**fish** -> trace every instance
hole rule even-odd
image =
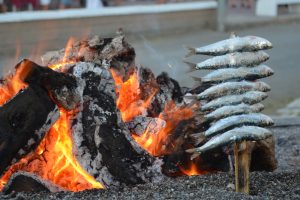
[[[201,108],[202,111],[214,110],[223,106],[237,105],[238,104],[243,103],[251,105],[258,103],[262,101],[268,97],[268,94],[264,92],[256,91],[250,91],[245,93],[237,95],[230,95],[221,97],[213,100],[203,105]]]
[[[243,126],[228,131],[222,134],[212,138],[207,142],[203,145],[197,148],[185,150],[189,153],[194,153],[191,157],[191,158],[195,158],[196,157],[200,154],[204,152],[218,148],[223,146],[232,144],[236,142],[247,141],[255,141],[265,139],[271,136],[272,136],[272,132],[270,130],[263,128],[255,126]]]
[[[228,81],[252,80],[263,78],[270,76],[274,74],[274,71],[269,67],[265,65],[262,64],[252,68],[245,67],[235,68],[218,69],[208,74],[202,78],[193,78],[194,80],[199,82],[202,83],[209,83],[213,84],[214,83],[218,83]]]
[[[249,51],[254,51],[271,49],[273,46],[271,42],[263,38],[255,36],[245,36],[243,37],[235,37],[217,42],[216,43],[201,47],[198,48],[188,47],[187,48],[189,51],[186,57],[197,54],[207,55],[211,55],[215,56],[240,51],[238,52]]]
[[[206,122],[219,120],[219,119],[235,115],[243,114],[256,113],[257,113],[263,110],[264,109],[264,105],[259,103],[258,104],[250,105],[242,103],[243,104],[235,105],[230,105],[221,107],[215,110],[204,116],[204,119]]]
[[[190,70],[190,71],[197,70],[204,70],[202,69],[212,70],[226,68],[235,68],[243,66],[252,67],[268,60],[270,56],[266,53],[262,51],[258,51],[256,52],[237,52],[211,58],[197,64],[186,61],[183,61],[189,66]]]
[[[231,128],[244,125],[266,126],[270,126],[274,124],[273,120],[268,116],[260,113],[252,113],[250,114],[245,114],[230,116],[226,118],[221,119],[213,124],[211,127],[204,132],[205,137],[211,137],[219,133],[221,133],[230,129]]]
[[[201,93],[197,95],[197,99],[202,100],[209,100],[217,98],[222,96],[236,94],[240,94],[244,93],[248,91],[256,91],[267,92],[271,90],[271,87],[267,84],[263,82],[259,81],[255,82],[243,81],[239,82],[227,82],[216,85],[213,86],[205,90]]]

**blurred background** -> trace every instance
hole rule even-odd
[[[266,107],[265,113],[276,115],[300,115],[300,92],[299,88],[300,82],[300,66],[299,62],[300,54],[300,0],[161,0],[0,0],[0,75],[2,76],[12,69],[21,58],[29,58],[36,62],[41,63],[40,56],[49,51],[63,48],[70,37],[83,38],[96,34],[106,37],[113,36],[118,28],[123,28],[128,39],[135,49],[137,56],[137,64],[152,69],[157,75],[163,71],[167,72],[183,86],[192,87],[196,84],[190,77],[197,75],[202,76],[205,72],[186,73],[188,68],[183,62],[186,52],[185,46],[203,46],[220,40],[227,39],[232,31],[236,32],[238,36],[254,35],[263,37],[273,42],[274,48],[268,51],[271,57],[266,64],[275,70],[275,75],[264,80],[272,86],[272,90],[268,99],[265,103]],[[188,61],[199,62],[209,58],[205,56],[193,56]]]

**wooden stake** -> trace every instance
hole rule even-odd
[[[249,146],[249,142],[245,141],[242,142],[238,144],[236,142],[234,145],[234,149],[235,169],[235,184],[236,192],[239,192],[249,194],[249,182],[250,176],[249,172],[250,164],[250,154],[251,154]]]

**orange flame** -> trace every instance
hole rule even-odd
[[[169,101],[166,105],[163,112],[160,113],[158,117],[166,122],[166,126],[155,134],[151,133],[147,130],[140,136],[136,135],[132,135],[136,142],[153,156],[159,156],[169,154],[174,150],[176,144],[171,144],[166,147],[170,135],[178,125],[181,121],[189,119],[194,116],[194,112],[195,108],[189,107],[180,107],[176,105],[173,101]],[[117,102],[117,106],[120,110],[123,121],[127,122],[131,120],[135,117],[142,114],[146,111],[150,104],[157,91],[153,92],[147,100],[142,100],[141,98],[139,81],[137,72],[132,74],[127,81],[123,81],[122,77],[117,74],[118,73],[111,69],[111,73],[115,81],[116,85],[116,92],[118,96]],[[204,172],[198,169],[197,164],[191,161],[187,167],[180,166],[181,172],[186,175],[190,176],[191,175],[203,174]]]
[[[189,160],[184,163],[184,165],[180,166],[179,167],[182,173],[188,176],[192,176],[199,175],[207,174],[208,172],[209,171],[201,170],[198,168],[199,164],[198,163],[200,160],[200,158],[198,157],[193,160]]]
[[[0,179],[0,191],[1,191],[11,175],[15,172],[20,170],[34,173],[45,179],[50,181],[58,185],[67,190],[74,191],[80,191],[95,188],[104,188],[102,184],[98,182],[81,167],[74,156],[73,153],[70,122],[75,113],[60,110],[60,118],[53,126],[39,145],[35,151],[29,154],[13,165],[8,170]],[[15,76],[11,76],[6,79],[4,84],[0,86],[0,105],[2,105],[8,100],[12,98],[18,91],[26,86],[26,85],[19,80],[20,73],[17,69]]]
[[[131,75],[127,81],[123,82],[122,78],[120,76],[119,77],[115,71],[111,70],[111,73],[115,81],[116,87],[116,93],[119,94],[116,104],[121,113],[123,121],[127,122],[128,121],[132,120],[134,117],[146,112],[147,107],[150,105],[151,101],[154,96],[156,92],[156,89],[150,96],[148,99],[144,100],[141,99],[140,94],[138,75],[137,72]]]
[[[156,134],[150,133],[146,131],[142,136],[133,135],[133,137],[139,145],[140,145],[152,155],[157,156],[158,156],[171,153],[173,149],[165,149],[165,143],[167,142],[169,134],[171,133],[182,120],[186,120],[191,118],[194,114],[193,110],[190,109],[185,107],[181,108],[176,106],[174,102],[170,101],[166,106],[163,112],[159,114],[159,118],[166,121],[166,126],[157,133]]]

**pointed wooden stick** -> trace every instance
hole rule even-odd
[[[249,185],[250,175],[249,173],[251,153],[249,146],[249,142],[245,141],[242,142],[237,144],[236,142],[234,145],[234,149],[235,169],[235,184],[236,192],[239,192],[249,194]]]

